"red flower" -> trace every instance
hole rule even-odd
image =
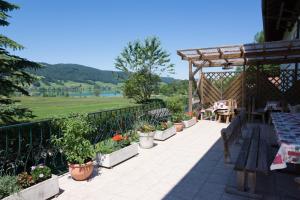
[[[123,136],[119,134],[114,135],[112,138],[114,141],[119,141],[123,139]]]

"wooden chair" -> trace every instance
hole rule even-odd
[[[229,123],[231,118],[233,118],[235,113],[234,114],[234,110],[236,102],[236,101],[232,99],[228,99],[230,100],[227,100],[227,103],[228,109],[223,111],[224,110],[220,111],[217,111],[217,116],[218,122],[222,122],[221,121],[223,115],[226,119],[226,123]]]
[[[248,111],[249,119],[252,123],[254,121],[254,117],[257,116],[261,117],[263,123],[265,123],[265,112],[263,108],[256,109],[255,102],[255,98],[250,98],[248,106]]]

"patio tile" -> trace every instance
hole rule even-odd
[[[225,164],[223,157],[223,145],[220,136],[220,130],[228,125],[211,121],[200,121],[196,125],[177,134],[173,137],[163,142],[157,142],[158,145],[151,149],[139,149],[139,155],[132,158],[125,162],[110,169],[101,168],[95,171],[94,176],[87,181],[77,182],[71,179],[69,175],[61,176],[59,180],[60,187],[63,191],[56,199],[66,200],[71,199],[82,200],[80,199],[91,200],[97,199],[112,200],[197,200],[248,200],[248,198],[230,194],[224,192],[225,185],[235,186],[236,182],[236,173],[234,173],[232,164]],[[257,183],[257,192],[264,195],[264,199],[269,200],[284,200],[297,199],[300,195],[300,191],[297,186],[293,181],[294,176],[276,172],[272,172],[269,176],[258,176]],[[233,162],[238,154],[241,145],[235,143],[231,149]]]

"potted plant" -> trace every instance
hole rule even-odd
[[[88,120],[87,115],[71,115],[70,117],[58,120],[56,122],[60,129],[62,133],[62,137],[53,137],[52,140],[55,145],[60,148],[66,157],[67,161],[68,161],[69,171],[73,179],[80,181],[88,179],[92,173],[94,168],[92,159],[95,155],[93,146],[89,140],[89,135],[92,131],[92,126]]]
[[[182,131],[184,126],[182,122],[183,118],[183,114],[181,113],[174,113],[171,118],[172,122],[173,122],[175,127],[176,127],[176,132],[180,132]]]
[[[183,116],[183,123],[185,128],[187,128],[193,126],[197,122],[195,117],[190,116],[192,115],[186,114]]]
[[[117,133],[112,137],[97,143],[95,146],[96,154],[96,160],[99,165],[100,166],[110,168],[134,156],[138,154],[138,145],[136,142],[138,139],[137,133],[133,131],[124,134],[118,133]]]
[[[176,129],[172,122],[168,121],[169,122],[162,122],[158,125],[157,125],[155,134],[154,139],[156,140],[160,140],[162,141],[167,139],[176,134]]]
[[[155,127],[147,122],[145,121],[141,121],[136,124],[135,127],[139,135],[139,144],[141,148],[146,148],[144,149],[152,148],[154,144]]]
[[[30,173],[24,172],[21,173],[17,176],[5,176],[4,179],[1,176],[0,181],[3,188],[8,187],[12,189],[6,190],[0,187],[0,195],[1,199],[6,196],[8,196],[3,200],[16,200],[20,199],[24,200],[39,199],[47,199],[59,193],[58,178],[56,175],[52,175],[49,167],[43,165],[33,166]],[[6,180],[7,183],[3,183],[3,180]],[[10,181],[7,182],[8,177]]]

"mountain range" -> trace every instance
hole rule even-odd
[[[49,82],[66,81],[70,81],[84,83],[91,81],[95,82],[98,81],[108,83],[116,84],[121,82],[121,78],[126,78],[126,74],[120,71],[102,70],[95,68],[77,64],[56,64],[40,63],[44,66],[42,68],[35,71],[30,71],[33,73],[44,78],[41,80],[44,82]],[[161,77],[162,82],[166,83],[170,83],[176,80],[170,77]]]

